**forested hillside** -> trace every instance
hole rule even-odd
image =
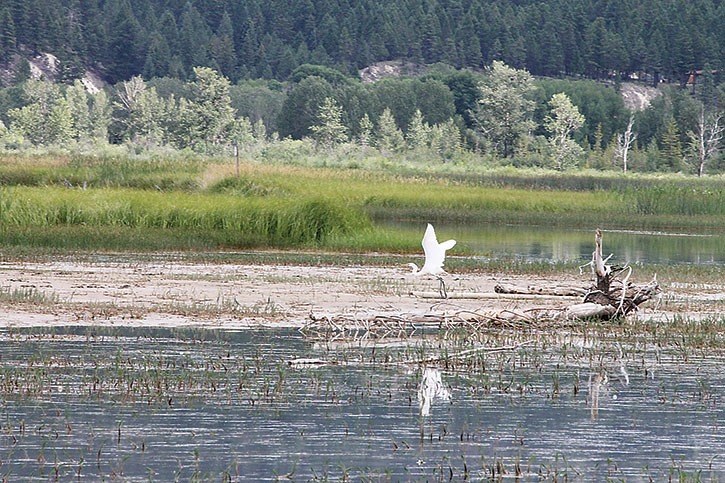
[[[681,82],[695,69],[722,69],[725,56],[725,4],[718,0],[507,0],[92,0],[5,0],[0,3],[0,64],[8,64],[17,51],[50,52],[60,59],[65,81],[78,77],[86,67],[94,67],[110,84],[136,76],[191,78],[193,66],[212,67],[234,82],[246,78],[286,79],[297,66],[307,63],[330,66],[352,73],[375,62],[396,59],[427,64],[441,62],[457,67],[481,68],[496,60],[537,75],[555,76],[564,74],[599,78],[616,74],[623,76],[636,75]]]
[[[583,168],[692,173],[700,175],[725,171],[723,151],[725,91],[725,8],[721,1],[591,0],[409,0],[378,2],[369,0],[6,0],[0,3],[0,152],[21,152],[41,148],[75,151],[124,149],[134,154],[176,151],[228,156],[235,145],[247,158],[287,162],[394,167],[511,165],[563,169]],[[647,88],[655,93],[635,107],[623,103],[627,93]],[[374,82],[360,74],[369,66],[397,71]]]

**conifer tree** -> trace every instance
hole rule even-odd
[[[347,128],[342,122],[343,109],[331,96],[324,99],[318,113],[318,123],[310,127],[313,137],[318,144],[325,149],[330,150],[336,145],[347,141]]]
[[[671,116],[666,120],[665,129],[660,139],[661,153],[663,159],[671,170],[678,171],[682,161],[682,149],[679,130],[673,116]]]
[[[376,141],[375,146],[382,151],[391,152],[398,152],[404,147],[405,143],[404,137],[402,132],[398,127],[390,109],[386,107],[378,119],[375,139]]]

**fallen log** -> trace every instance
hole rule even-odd
[[[559,296],[582,297],[586,295],[589,289],[584,286],[555,286],[551,287],[545,286],[532,286],[522,287],[510,284],[497,284],[494,288],[495,293],[508,294],[548,295],[553,296]]]
[[[585,293],[574,295],[562,295],[548,294],[526,293],[490,292],[448,292],[448,299],[490,299],[513,300],[540,300],[545,299],[560,300],[569,298],[579,300]],[[431,291],[411,291],[410,295],[420,298],[429,299],[441,299],[440,293]]]
[[[563,320],[577,320],[597,318],[598,319],[608,320],[616,313],[617,309],[611,305],[603,305],[593,302],[586,302],[567,306],[561,313],[559,318]]]

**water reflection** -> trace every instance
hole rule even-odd
[[[478,255],[493,258],[511,258],[535,261],[576,262],[589,260],[594,247],[594,230],[596,226],[576,228],[537,226],[455,224],[439,222],[435,226],[439,232],[455,238],[458,244]],[[675,264],[683,263],[704,264],[714,264],[725,263],[725,233],[698,234],[694,233],[674,233],[622,230],[609,230],[604,226],[606,252],[615,254],[612,262],[620,265],[642,263]],[[410,232],[411,238],[417,238],[421,229],[421,223],[396,222],[383,224],[389,229]],[[455,250],[448,254],[455,257]]]
[[[590,407],[591,416],[592,420],[596,420],[599,415],[599,399],[602,386],[606,386],[608,379],[606,374],[603,370],[595,373],[590,374],[588,384],[588,403]]]
[[[421,383],[417,393],[420,412],[421,416],[429,416],[431,407],[434,400],[439,399],[443,401],[449,401],[451,397],[451,393],[446,385],[443,383],[440,370],[432,367],[425,367],[422,371]]]

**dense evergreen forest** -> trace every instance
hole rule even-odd
[[[211,155],[227,155],[231,146],[241,147],[250,158],[298,161],[316,156],[325,164],[342,159],[354,165],[367,158],[389,167],[389,159],[466,166],[497,164],[565,169],[584,168],[695,173],[725,172],[723,141],[725,106],[725,6],[718,0],[671,1],[641,0],[509,0],[411,0],[386,2],[333,0],[6,0],[0,4],[0,151],[16,151],[41,147],[101,150],[120,145],[134,153],[160,149],[188,150]],[[624,105],[623,85],[634,81],[657,92],[638,109]],[[359,69],[386,62],[403,74],[363,83]],[[52,59],[52,79],[31,70],[30,60]],[[101,89],[86,82],[89,71],[106,81]]]
[[[34,52],[50,52],[60,59],[67,80],[79,75],[83,68],[95,67],[110,84],[136,76],[190,79],[196,66],[212,67],[234,82],[246,78],[286,79],[297,66],[308,63],[332,67],[350,73],[379,61],[398,59],[424,64],[441,62],[455,67],[483,68],[496,59],[537,76],[585,76],[591,78],[634,75],[683,82],[692,70],[708,69],[723,70],[725,57],[725,4],[718,0],[509,0],[193,0],[4,0],[0,5],[0,63],[7,63],[18,49],[27,48]]]

